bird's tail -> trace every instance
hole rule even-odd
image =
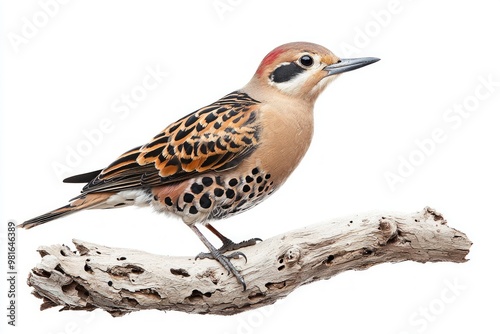
[[[65,216],[76,212],[85,209],[90,209],[95,208],[102,204],[113,194],[109,193],[97,193],[95,194],[87,194],[74,200],[69,204],[47,213],[36,217],[26,221],[18,226],[22,228],[29,229],[45,223]]]

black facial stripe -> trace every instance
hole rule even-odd
[[[304,71],[304,68],[300,67],[300,66],[293,62],[288,64],[282,65],[277,68],[271,73],[270,77],[271,81],[278,83],[289,81],[297,75]]]

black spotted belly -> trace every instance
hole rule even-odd
[[[209,174],[193,179],[190,185],[179,197],[175,202],[169,197],[165,197],[165,204],[169,211],[181,216],[185,222],[202,222],[208,220],[225,218],[242,212],[251,208],[259,203],[274,191],[272,175],[263,171],[260,168],[256,167],[239,176],[226,174]]]

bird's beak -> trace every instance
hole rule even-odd
[[[327,76],[338,74],[354,70],[368,65],[376,62],[380,60],[379,58],[369,57],[362,58],[358,58],[340,59],[337,63],[330,65],[326,66],[323,70],[327,71]]]

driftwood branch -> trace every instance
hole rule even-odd
[[[411,260],[419,262],[465,262],[471,243],[465,234],[447,226],[446,219],[429,207],[420,212],[412,214],[372,214],[355,216],[306,227],[279,235],[244,249],[248,262],[238,259],[232,261],[245,278],[248,288],[245,292],[234,278],[228,275],[217,262],[209,259],[196,260],[192,257],[173,257],[151,254],[136,250],[111,248],[77,240],[73,240],[77,252],[64,245],[46,246],[38,248],[42,259],[29,275],[28,284],[34,288],[33,294],[43,299],[42,309],[59,305],[66,309],[90,310],[101,308],[116,316],[143,309],[174,310],[192,313],[205,313],[230,315],[273,303],[301,285],[328,278],[344,271],[366,269],[376,264]]]

